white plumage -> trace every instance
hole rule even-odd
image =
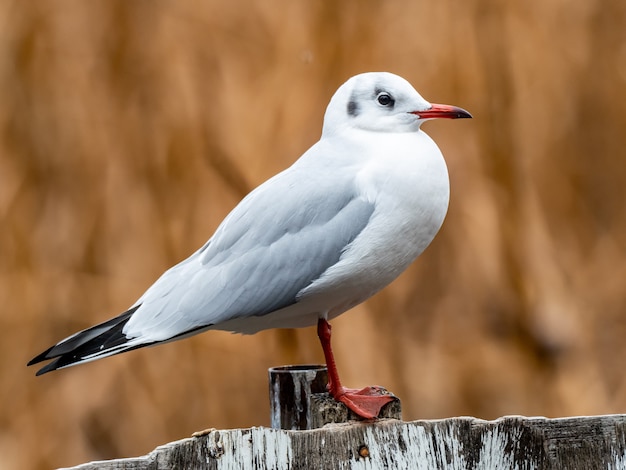
[[[447,169],[439,148],[419,127],[425,120],[440,117],[455,118],[471,116],[463,109],[442,105],[432,105],[421,97],[407,81],[391,73],[366,73],[351,78],[337,90],[326,110],[321,138],[290,167],[259,186],[240,202],[225,219],[208,242],[190,257],[167,271],[121,316],[67,338],[35,358],[31,363],[57,357],[39,373],[96,359],[143,346],[178,339],[210,328],[250,334],[268,328],[288,328],[315,325],[319,319],[331,319],[370,297],[394,280],[430,243],[442,224],[448,207],[449,185]]]

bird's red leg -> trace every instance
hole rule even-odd
[[[321,318],[318,321],[318,336],[322,346],[326,361],[329,379],[329,392],[334,399],[343,403],[352,411],[363,418],[370,419],[377,417],[382,407],[393,400],[393,396],[383,394],[383,389],[380,387],[372,386],[359,390],[346,388],[341,385],[336,366],[331,346],[331,326],[325,319]]]

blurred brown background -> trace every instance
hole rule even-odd
[[[593,0],[501,2],[495,0],[457,1],[202,1],[0,1],[0,468],[50,468],[97,459],[139,455],[200,429],[269,425],[266,368],[287,363],[316,363],[323,360],[314,329],[271,331],[248,337],[213,332],[158,348],[147,349],[35,378],[26,361],[64,336],[124,311],[163,270],[184,258],[206,241],[223,217],[249,190],[290,164],[320,136],[324,108],[335,89],[350,76],[363,71],[388,70],[409,79],[428,101],[459,105],[473,112],[474,120],[430,122],[424,128],[437,141],[448,161],[452,186],[450,213],[437,240],[408,272],[378,296],[334,322],[336,355],[346,386],[385,385],[403,399],[405,420],[467,415],[490,419],[509,414],[560,416],[626,412],[626,212],[626,2]]]

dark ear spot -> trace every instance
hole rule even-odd
[[[348,101],[347,110],[349,116],[356,117],[359,113],[359,107],[357,102],[353,100]]]

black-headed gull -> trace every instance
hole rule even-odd
[[[449,181],[445,161],[437,145],[419,128],[424,121],[436,118],[471,118],[470,113],[458,107],[427,103],[406,80],[390,73],[365,73],[352,77],[336,91],[326,110],[321,138],[290,167],[251,191],[229,214],[202,248],[163,274],[130,309],[119,316],[68,337],[31,360],[28,365],[55,358],[36,375],[151,345],[179,339],[212,329],[251,334],[264,329],[304,327],[316,324],[328,367],[330,393],[363,418],[374,418],[389,399],[376,386],[354,391],[341,386],[331,348],[329,320],[359,304],[389,284],[430,244],[443,222],[449,202]]]

